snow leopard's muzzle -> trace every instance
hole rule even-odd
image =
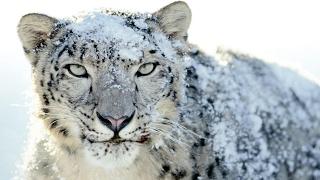
[[[102,87],[98,94],[98,104],[96,109],[96,113],[98,118],[102,124],[106,126],[114,132],[114,138],[118,136],[119,131],[129,124],[133,118],[135,114],[135,106],[134,108],[135,100],[135,96],[134,89],[124,87],[123,85],[118,84],[114,84],[106,88]]]

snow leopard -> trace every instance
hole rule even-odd
[[[320,87],[317,81],[308,79],[292,70],[269,63],[254,57],[229,50],[219,49],[214,56],[207,55],[196,46],[188,42],[187,32],[191,22],[191,10],[185,2],[178,1],[170,4],[153,13],[135,13],[102,9],[89,12],[72,18],[58,19],[42,14],[32,13],[22,17],[18,26],[18,33],[25,53],[31,64],[35,97],[34,116],[30,130],[32,136],[26,152],[21,178],[29,180],[110,180],[137,179],[141,180],[162,179],[195,179],[278,180],[310,180],[320,179]]]

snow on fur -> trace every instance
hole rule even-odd
[[[181,116],[180,123],[197,134],[204,137],[206,154],[199,154],[196,150],[189,152],[191,157],[199,155],[208,161],[196,161],[194,157],[192,162],[200,167],[193,167],[195,172],[204,167],[209,168],[212,163],[221,176],[227,179],[281,179],[281,174],[286,174],[288,178],[311,177],[320,178],[320,90],[319,85],[306,79],[287,69],[263,62],[257,59],[231,52],[221,52],[216,58],[208,57],[194,48],[186,49],[190,44],[169,39],[163,32],[148,32],[149,25],[145,22],[151,16],[147,14],[139,14],[132,16],[128,26],[128,15],[97,12],[93,12],[73,21],[69,21],[65,28],[78,35],[63,43],[79,42],[83,43],[93,41],[98,44],[99,52],[94,51],[90,46],[91,56],[106,56],[105,50],[111,45],[114,52],[122,58],[137,61],[143,57],[143,51],[158,48],[166,59],[168,63],[181,71],[181,94],[183,101],[179,106]],[[111,65],[107,70],[117,75],[109,80],[107,75],[104,80],[106,86],[111,85],[115,78],[122,79],[123,73]],[[187,137],[177,137],[178,140],[183,139],[195,147],[194,139]],[[202,171],[197,177],[202,179],[211,175]],[[177,48],[184,49],[183,56],[177,54]],[[61,42],[56,41],[54,45],[61,46]],[[161,144],[155,144],[154,148],[159,148]],[[115,88],[125,88],[118,84]],[[178,78],[178,73],[172,75]],[[175,161],[170,159],[170,163]]]
[[[260,60],[228,51],[223,51],[218,54],[217,58],[213,59],[203,56],[194,58],[190,66],[194,68],[198,76],[198,81],[193,85],[199,87],[200,98],[198,106],[207,108],[202,115],[208,124],[209,140],[212,150],[211,159],[217,158],[224,162],[225,170],[236,173],[229,177],[244,179],[279,179],[281,173],[293,174],[291,178],[313,177],[320,178],[320,148],[319,144],[320,132],[320,90],[319,85],[298,75],[291,70],[272,64],[266,64]]]
[[[208,107],[208,111],[191,106],[195,109],[189,109],[190,112],[201,111],[207,118],[202,119],[202,123],[207,123],[210,135],[207,139],[211,148],[208,155],[213,159],[221,159],[225,171],[241,179],[259,179],[263,178],[272,179],[286,166],[288,173],[294,172],[301,166],[308,166],[315,167],[320,165],[320,144],[319,140],[320,114],[320,92],[318,84],[313,83],[299,76],[295,72],[273,65],[264,63],[260,60],[230,52],[222,52],[219,57],[214,59],[203,56],[185,57],[185,68],[194,67],[198,78],[194,85],[199,89],[200,96],[197,104],[199,108]],[[66,27],[82,36],[77,41],[86,41],[91,40],[102,43],[114,43],[114,48],[121,57],[128,59],[137,60],[142,57],[142,49],[154,49],[154,45],[144,38],[149,36],[143,31],[136,30],[131,27],[126,26],[126,18],[119,16],[97,12],[86,15]],[[166,57],[171,60],[178,59],[174,48],[179,42],[172,43],[163,33],[153,32],[152,37]],[[148,29],[148,25],[145,21],[148,15],[135,16],[134,24],[142,29]],[[184,123],[192,129],[198,118],[194,119],[196,115],[190,113],[191,118],[184,119]],[[306,173],[310,176],[319,177],[320,168],[313,170],[301,170],[301,175]],[[296,137],[297,132],[303,132],[301,137]],[[190,83],[187,79],[184,86],[189,87]],[[191,107],[188,101],[185,106]],[[196,49],[190,49],[191,54]],[[306,153],[310,154],[308,158]]]
[[[149,41],[151,39],[145,39],[150,35],[146,32],[150,28],[146,21],[149,17],[150,20],[151,14],[128,14],[124,17],[109,13],[96,11],[96,12],[89,13],[74,20],[65,28],[71,30],[77,34],[82,36],[76,40],[79,41],[92,41],[103,44],[104,43],[108,44],[113,43],[113,47],[117,52],[122,57],[127,59],[138,60],[143,57],[142,49],[155,49],[154,44]],[[167,38],[164,34],[158,32],[154,32],[151,34],[154,39],[153,39],[158,46],[165,55],[170,59],[174,58],[173,44]],[[128,25],[127,16],[132,16],[130,23],[137,28],[134,29]]]

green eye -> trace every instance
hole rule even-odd
[[[79,78],[87,78],[88,76],[88,74],[84,66],[77,64],[69,64],[65,66],[65,67],[71,75],[72,75]]]
[[[136,77],[142,76],[146,76],[152,73],[156,68],[159,64],[158,62],[154,63],[147,63],[140,66],[139,69],[136,74],[138,76]]]

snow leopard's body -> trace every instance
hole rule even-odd
[[[32,129],[40,134],[30,147],[27,155],[23,178],[36,180],[45,179],[87,180],[94,179],[241,179],[320,179],[320,86],[303,78],[288,70],[268,64],[256,59],[230,52],[221,52],[214,58],[205,55],[186,42],[186,32],[190,22],[190,11],[184,2],[176,2],[153,14],[132,14],[107,11],[90,14],[77,21],[60,21],[44,15],[30,14],[23,17],[19,25],[19,33],[24,49],[32,64],[35,90],[38,98],[38,104],[36,112],[37,120],[43,124],[42,128]],[[132,120],[117,134],[99,118],[99,113],[109,113],[114,117],[132,114]],[[142,72],[148,70],[147,65],[152,64],[150,74]]]

